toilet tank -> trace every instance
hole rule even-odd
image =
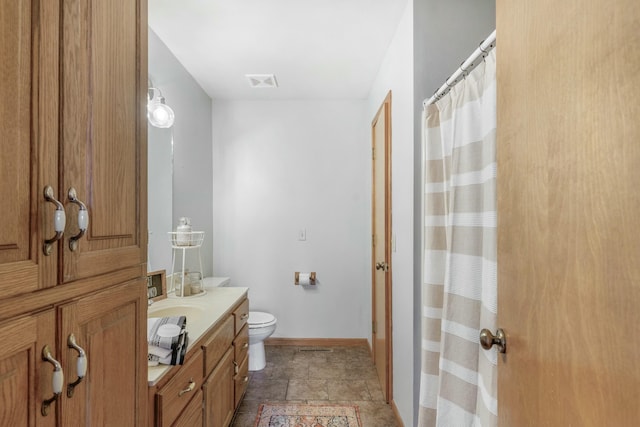
[[[203,279],[203,280],[205,288],[220,287],[226,287],[230,285],[230,278],[228,277],[207,277]]]

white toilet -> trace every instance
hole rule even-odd
[[[266,359],[264,345],[264,340],[273,334],[276,328],[277,320],[272,314],[264,312],[257,312],[250,311],[248,320],[249,330],[249,371],[258,371],[263,369],[266,365]]]

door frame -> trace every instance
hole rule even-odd
[[[376,156],[375,147],[375,124],[382,118],[385,122],[384,153],[385,195],[385,237],[384,241],[385,247],[385,261],[388,265],[388,269],[385,274],[385,298],[386,302],[385,313],[385,349],[387,365],[385,370],[386,374],[386,385],[383,389],[383,394],[388,404],[393,400],[393,391],[392,382],[393,378],[392,337],[392,264],[391,259],[392,227],[391,188],[391,108],[392,93],[390,90],[386,96],[373,119],[371,125],[372,163],[372,183],[371,216],[372,237],[371,246],[371,266],[372,278],[371,282],[372,294],[372,343],[371,347],[374,364],[376,359],[375,340],[378,319],[376,319],[376,300],[375,277],[376,271],[375,266],[376,262],[375,245],[376,241],[375,226],[375,194],[376,190],[375,181],[375,160]]]

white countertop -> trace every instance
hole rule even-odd
[[[200,337],[213,325],[231,308],[244,298],[249,288],[244,287],[218,287],[229,282],[229,278],[204,278],[206,294],[202,295],[180,298],[171,293],[168,298],[154,303],[148,309],[148,318],[161,316],[154,316],[154,312],[158,312],[175,307],[184,307],[187,318],[186,329],[189,335],[189,347],[187,353],[193,349]],[[161,377],[173,367],[170,365],[148,366],[148,385],[153,387]],[[197,313],[190,316],[186,312]],[[180,311],[178,308],[172,309]]]

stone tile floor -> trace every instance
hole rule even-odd
[[[397,423],[390,405],[384,402],[381,388],[369,349],[365,346],[307,347],[266,345],[267,366],[261,371],[251,372],[247,391],[232,423],[232,427],[254,427],[259,406],[265,402],[324,404],[346,404],[359,406],[362,427],[397,427]]]

